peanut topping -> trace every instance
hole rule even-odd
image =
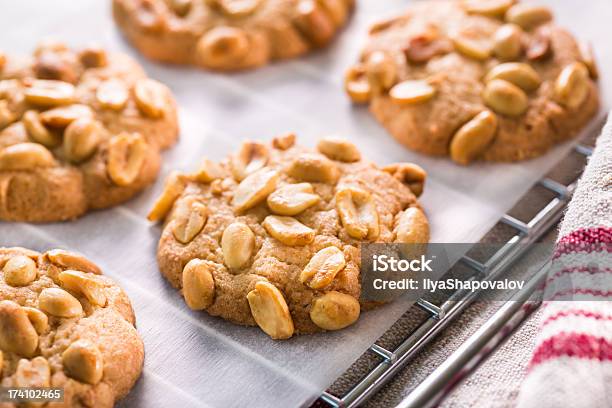
[[[73,102],[75,93],[75,89],[73,85],[67,82],[52,80],[35,80],[30,87],[26,88],[25,93],[25,100],[29,103],[42,106],[56,106],[69,104]]]
[[[48,323],[48,319],[47,315],[38,309],[30,307],[21,307],[26,313],[28,318],[38,334],[43,334],[47,331],[49,326]]]
[[[276,186],[279,176],[278,171],[267,168],[263,168],[250,175],[241,182],[236,188],[232,202],[235,212],[241,212],[251,208],[257,205],[265,200],[269,194],[273,192]]]
[[[93,118],[93,113],[90,107],[86,105],[76,104],[55,108],[44,112],[40,114],[40,119],[44,125],[57,128],[64,128],[74,121],[80,118]]]
[[[118,111],[122,110],[125,106],[129,97],[129,93],[127,88],[123,82],[117,79],[108,79],[101,83],[96,90],[96,98],[102,108]]]
[[[328,138],[321,139],[317,145],[317,150],[329,158],[333,160],[345,162],[355,162],[361,160],[361,154],[355,145],[347,140],[342,138],[332,137],[326,137]]]
[[[40,119],[38,112],[33,110],[25,112],[22,121],[27,132],[31,139],[35,142],[43,145],[46,147],[52,148],[57,146],[61,143],[61,139],[60,135],[52,132],[43,125]]]
[[[344,84],[345,90],[353,102],[358,103],[367,103],[370,99],[372,95],[372,88],[367,77],[365,68],[361,64],[348,69],[345,75],[345,80]]]
[[[215,284],[211,269],[207,262],[199,259],[193,259],[184,266],[182,277],[183,295],[188,306],[194,310],[201,310],[205,309],[213,303],[215,290]]]
[[[401,106],[408,106],[423,103],[428,101],[436,94],[436,90],[427,81],[421,80],[406,80],[395,85],[390,91],[389,95],[393,102]]]
[[[196,172],[192,174],[193,179],[199,182],[208,184],[215,180],[223,177],[224,172],[221,166],[215,162],[208,159],[204,159]]]
[[[273,284],[263,281],[258,281],[255,285],[254,289],[248,293],[247,298],[253,317],[260,328],[273,339],[285,339],[291,337],[294,331],[294,325],[286,302],[282,294]]]
[[[39,356],[30,360],[24,359],[20,359],[18,363],[15,375],[15,384],[17,387],[30,388],[35,388],[50,387],[51,373],[49,363],[44,357]]]
[[[269,158],[269,154],[268,150],[264,144],[260,142],[249,141],[245,141],[242,145],[238,153],[231,158],[230,165],[233,176],[238,181],[242,181],[245,177],[266,166]]]
[[[514,0],[467,0],[463,2],[464,9],[469,13],[482,15],[490,17],[502,17],[510,7],[514,4]]]
[[[507,81],[499,79],[495,79],[488,82],[483,93],[484,103],[498,113],[509,116],[520,116],[528,109],[528,97],[522,89]]]
[[[497,117],[492,112],[485,110],[480,113],[464,125],[457,131],[452,140],[450,146],[450,156],[457,163],[465,165],[477,158],[493,140],[497,130],[498,122]]]
[[[3,268],[4,279],[7,284],[15,287],[28,285],[36,279],[38,274],[38,269],[34,260],[26,256],[19,255],[11,258],[6,262]]]
[[[89,46],[79,52],[79,58],[81,62],[85,67],[90,68],[98,68],[102,67],[107,66],[108,62],[106,51],[102,48],[98,46]]]
[[[52,263],[65,269],[72,269],[95,274],[99,275],[103,273],[98,266],[80,254],[73,252],[60,249],[47,251],[45,255],[49,260]]]
[[[331,284],[335,277],[346,265],[344,255],[341,250],[336,247],[332,246],[318,251],[310,260],[300,275],[300,281],[307,284],[314,289],[321,289]]]
[[[222,236],[221,245],[223,253],[224,261],[227,266],[230,270],[238,270],[245,266],[248,262],[255,248],[255,236],[250,228],[246,224],[239,222],[234,222],[225,229]]]
[[[294,20],[295,25],[306,38],[316,46],[323,46],[331,39],[334,33],[334,24],[332,20],[325,11],[318,1],[312,0],[299,0],[297,5],[296,16]]]
[[[147,141],[138,133],[125,133],[125,132],[111,138],[108,149],[108,159],[107,167],[109,176],[114,183],[119,186],[128,186],[136,180],[145,161],[148,148]]]
[[[103,307],[107,304],[107,298],[105,294],[105,285],[87,273],[73,270],[67,270],[60,273],[58,277],[62,287],[76,294],[84,295],[92,305]]]
[[[380,93],[390,88],[396,82],[397,74],[397,67],[393,58],[386,53],[381,51],[376,51],[369,55],[366,61],[366,74],[371,87],[374,89],[375,93]]]
[[[28,318],[26,311],[13,301],[3,300],[0,303],[0,349],[6,352],[16,353],[22,356],[29,357],[33,356],[38,346],[38,335],[34,327]]]
[[[439,37],[437,33],[432,34],[428,33],[416,36],[410,39],[408,47],[404,51],[405,55],[409,62],[416,64],[422,64],[427,62],[434,57],[438,55],[442,55],[452,51],[452,43],[446,38]]]
[[[192,5],[192,1],[190,0],[171,0],[170,3],[170,7],[173,12],[177,15],[181,17],[185,17],[189,12],[191,9]]]
[[[176,240],[184,244],[187,244],[193,240],[196,235],[198,235],[203,228],[208,218],[208,208],[195,197],[188,197],[181,201],[177,207],[175,212],[173,234]]]
[[[227,66],[236,65],[248,54],[250,45],[249,38],[245,32],[238,28],[221,26],[212,29],[202,36],[198,42],[196,48],[196,52],[197,58],[202,65],[211,68],[222,68]]]
[[[319,202],[320,198],[317,194],[314,194],[314,189],[310,183],[299,183],[297,184],[290,184],[282,186],[268,196],[267,203],[272,212],[281,215],[292,216],[300,213]]]
[[[494,79],[501,79],[509,82],[521,88],[526,92],[531,92],[537,89],[541,83],[540,75],[529,65],[524,63],[503,63],[492,68],[487,75],[484,82],[488,82]]]
[[[335,291],[331,291],[320,297],[316,298],[313,302],[310,313],[311,320],[318,326],[326,330],[338,330],[346,327],[354,323],[358,318],[360,314],[360,306],[358,301],[352,296]]]
[[[58,288],[44,288],[39,295],[39,308],[46,313],[56,317],[69,318],[80,316],[83,312],[82,306],[78,300],[66,291]]]
[[[348,187],[340,190],[335,194],[336,207],[343,225],[348,235],[356,239],[367,239],[372,240],[377,238],[379,234],[379,224],[378,215],[374,201],[370,193],[364,190],[353,187]]]
[[[454,46],[458,52],[470,58],[478,60],[487,60],[491,55],[493,45],[488,37],[485,37],[478,33],[467,31],[462,31],[452,38]]]
[[[427,174],[424,169],[417,165],[412,163],[396,163],[383,167],[384,171],[393,175],[397,179],[403,183],[406,183],[415,196],[420,196],[423,192]]]
[[[252,14],[255,12],[262,2],[262,0],[206,0],[210,5],[218,9],[228,17],[235,18],[242,18]]]
[[[67,159],[74,163],[79,163],[88,159],[96,152],[102,135],[102,125],[96,120],[89,118],[82,118],[74,121],[66,128],[64,135],[64,154]]]
[[[287,170],[287,174],[295,179],[303,181],[328,183],[335,184],[340,174],[338,168],[332,161],[323,156],[315,154],[306,153],[296,157]]]
[[[513,6],[509,9],[505,16],[507,21],[521,26],[523,29],[528,30],[535,28],[535,27],[553,20],[553,16],[551,10],[544,6],[540,6],[527,3],[521,3]]]
[[[514,60],[519,58],[522,52],[523,45],[522,44],[522,31],[520,27],[514,24],[505,24],[498,29],[495,34],[493,40],[493,52],[495,56],[502,60]]]
[[[586,42],[580,42],[579,46],[581,55],[582,62],[586,65],[589,71],[591,78],[597,80],[599,77],[599,71],[595,57],[593,48],[591,44]]]
[[[565,67],[561,72],[555,82],[555,86],[554,91],[557,102],[570,109],[576,109],[585,101],[589,93],[589,72],[586,66],[582,62],[577,62]]]
[[[62,353],[62,365],[68,376],[78,381],[94,385],[100,382],[103,376],[103,358],[102,354],[97,346],[88,340],[81,339],[74,342]]]
[[[294,146],[296,138],[296,135],[293,133],[288,133],[281,136],[275,137],[272,142],[274,148],[281,150],[286,150]]]
[[[138,80],[134,86],[134,95],[136,104],[139,110],[146,116],[153,118],[161,118],[164,114],[166,103],[166,90],[162,84],[154,80],[148,78],[144,78]]]
[[[57,164],[50,151],[40,144],[34,143],[17,143],[19,144],[12,145],[0,150],[0,170],[29,170],[42,167],[53,167]]]
[[[172,172],[169,176],[166,181],[163,192],[157,200],[147,217],[151,221],[160,221],[164,219],[173,207],[174,203],[183,191],[185,188],[185,181],[178,172]]]
[[[273,237],[286,245],[293,246],[301,246],[306,245],[312,242],[315,236],[315,230],[311,229],[292,217],[270,215],[265,218],[262,224],[268,233]]]
[[[394,230],[395,237],[395,242],[407,244],[420,243],[427,243],[430,237],[429,230],[429,224],[425,215],[421,209],[417,207],[410,207],[401,213],[400,217]]]
[[[550,31],[546,27],[542,27],[542,28],[536,31],[527,45],[526,55],[528,60],[533,61],[539,61],[548,58],[552,55],[552,48],[550,35]]]

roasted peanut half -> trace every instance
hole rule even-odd
[[[295,158],[287,170],[288,175],[298,180],[312,182],[332,183],[333,184],[338,180],[340,173],[335,163],[323,156],[316,154],[305,153]]]
[[[492,17],[499,17],[503,16],[510,7],[514,4],[515,0],[467,0],[463,2],[463,6],[466,11],[471,14],[475,14],[487,16]]]
[[[507,81],[499,79],[495,79],[488,82],[483,93],[483,99],[486,105],[498,113],[509,116],[520,116],[528,109],[528,97],[522,89]]]
[[[286,302],[281,292],[273,284],[263,281],[258,281],[255,285],[254,289],[248,293],[247,298],[253,318],[261,329],[273,339],[285,339],[291,337],[294,332],[294,325]]]
[[[477,158],[492,141],[497,130],[498,123],[497,116],[488,110],[484,110],[477,115],[461,127],[455,134],[450,145],[450,157],[457,163],[465,165]]]
[[[204,159],[201,163],[197,171],[192,174],[193,179],[199,182],[208,184],[217,179],[222,178],[224,173],[223,168],[219,164],[208,159]]]
[[[273,192],[276,186],[279,176],[278,171],[268,168],[263,168],[250,175],[241,182],[236,188],[232,202],[235,212],[241,212],[251,208],[257,205],[265,200],[269,194]]]
[[[317,194],[314,193],[314,189],[310,183],[300,183],[296,184],[288,184],[281,187],[276,190],[268,196],[267,201],[268,206],[275,214],[290,216],[296,215],[319,202],[320,198]]]
[[[293,246],[301,246],[306,245],[312,242],[315,236],[315,230],[308,227],[292,217],[270,215],[265,218],[262,225],[271,236],[286,245]]]
[[[108,62],[107,54],[105,50],[99,46],[91,45],[81,50],[78,55],[81,62],[85,67],[90,68],[97,68],[107,66]]]
[[[392,175],[399,181],[408,185],[408,186],[415,196],[420,196],[424,190],[424,186],[427,176],[427,174],[423,168],[413,163],[396,163],[383,167],[384,171]]]
[[[146,116],[153,118],[161,118],[164,114],[165,108],[167,103],[166,98],[166,89],[162,84],[154,80],[147,78],[142,78],[135,83],[133,91],[134,93],[134,99],[139,110]]]
[[[361,160],[361,155],[357,147],[352,143],[345,139],[337,137],[327,137],[320,140],[317,145],[317,150],[332,160],[347,162],[355,162]]]
[[[385,91],[392,87],[395,84],[397,76],[397,67],[392,57],[383,51],[375,51],[367,57],[365,64],[367,77],[371,87],[375,93],[380,93]]]
[[[501,79],[509,82],[521,88],[526,92],[531,92],[537,89],[541,83],[540,75],[529,65],[524,63],[504,63],[496,66],[490,70],[485,79],[485,83],[495,79]]]
[[[25,100],[29,103],[41,106],[56,106],[69,104],[73,102],[75,94],[75,88],[71,83],[54,80],[35,80],[25,91]]]
[[[189,12],[191,10],[192,4],[192,0],[170,0],[170,9],[177,15],[181,17],[185,17]]]
[[[147,142],[141,134],[137,133],[128,133],[124,132],[111,138],[109,144],[108,150],[107,169],[110,178],[117,186],[128,186],[136,180],[144,164],[146,158],[148,147]]]
[[[179,203],[174,214],[174,219],[173,234],[176,240],[183,244],[187,244],[193,240],[200,232],[203,228],[208,218],[208,210],[206,206],[195,197],[187,197]]]
[[[36,279],[38,274],[38,269],[35,261],[28,257],[20,254],[9,259],[5,264],[3,268],[4,279],[7,284],[15,287],[28,285]]]
[[[239,64],[246,56],[249,52],[250,42],[249,38],[245,31],[238,28],[224,26],[220,26],[210,30],[199,39],[196,48],[196,53],[198,61],[203,65],[210,68],[221,68]]]
[[[539,61],[551,57],[553,53],[551,36],[550,35],[550,30],[546,27],[542,27],[537,30],[527,44],[526,56],[529,61]]]
[[[83,313],[83,308],[79,301],[69,293],[62,289],[56,288],[44,288],[39,295],[39,308],[46,313],[53,316],[65,318],[71,318],[79,316]]]
[[[215,284],[210,265],[206,261],[199,259],[192,259],[184,267],[182,275],[182,279],[183,295],[188,306],[194,310],[201,310],[205,309],[213,303],[215,291]]]
[[[359,318],[360,312],[360,306],[358,300],[351,296],[337,291],[331,291],[314,300],[310,312],[310,318],[319,327],[326,330],[337,330],[342,329],[354,323]]]
[[[30,360],[24,359],[20,359],[18,363],[15,375],[15,384],[17,387],[30,388],[37,388],[50,387],[51,373],[50,367],[48,361],[41,355]]]
[[[272,143],[273,147],[280,150],[286,150],[294,146],[296,139],[296,137],[295,133],[288,133],[283,135],[279,136],[273,138]]]
[[[523,51],[522,38],[522,29],[518,26],[514,24],[506,24],[502,26],[495,32],[493,40],[493,54],[498,58],[505,61],[518,59]]]
[[[334,33],[334,24],[331,18],[326,12],[318,0],[299,0],[296,9],[295,16],[293,22],[300,32],[311,42],[316,46],[323,46],[331,39]]]
[[[49,326],[48,323],[48,319],[47,315],[38,309],[30,307],[21,307],[26,313],[30,321],[38,334],[43,334],[47,331]]]
[[[54,167],[57,163],[50,151],[40,144],[34,143],[19,143],[17,144],[6,147],[0,151],[0,170],[30,170],[35,168]]]
[[[266,166],[269,158],[269,152],[267,148],[263,143],[254,141],[245,141],[237,154],[232,156],[230,162],[230,168],[234,177],[237,181],[241,181],[249,175]]]
[[[467,57],[478,60],[483,61],[487,59],[491,56],[493,45],[490,38],[483,36],[479,33],[473,33],[468,31],[464,31],[458,33],[452,37],[452,39],[455,49],[460,53]]]
[[[210,5],[216,8],[228,17],[233,18],[242,18],[250,15],[255,12],[262,2],[262,0],[205,0]]]
[[[553,15],[551,11],[548,7],[535,5],[526,3],[520,3],[511,7],[506,14],[505,18],[508,22],[516,24],[526,30],[530,30],[553,19]]]
[[[396,226],[394,230],[395,238],[395,242],[407,244],[420,243],[428,243],[430,235],[428,221],[422,210],[417,207],[410,207],[402,212],[399,218]]]
[[[300,281],[315,289],[321,289],[331,284],[336,275],[345,267],[346,263],[343,252],[336,247],[332,246],[320,250],[312,257],[300,275]]]
[[[570,109],[577,109],[585,100],[589,93],[589,72],[587,67],[582,62],[576,62],[565,67],[558,76],[555,82],[554,92],[556,101],[562,105]]]
[[[72,270],[67,270],[60,273],[58,277],[62,287],[76,294],[84,295],[92,305],[103,307],[106,305],[107,301],[104,284],[97,280],[89,274],[84,272]]]
[[[96,91],[96,99],[102,108],[117,111],[119,111],[123,109],[127,103],[129,96],[128,90],[125,84],[121,81],[117,79],[109,79],[101,82]]]
[[[62,364],[65,371],[68,376],[78,381],[94,385],[100,382],[103,376],[103,357],[98,347],[90,341],[81,339],[72,343],[62,354]]]
[[[38,112],[33,110],[30,110],[25,112],[24,116],[22,117],[22,121],[29,136],[34,142],[38,143],[50,148],[58,146],[61,142],[61,138],[59,134],[53,132],[46,128],[41,121]]]
[[[10,124],[16,121],[18,118],[17,114],[10,109],[8,101],[4,100],[0,100],[0,130],[5,128]]]
[[[12,353],[16,353],[22,356],[29,357],[33,356],[38,346],[38,335],[34,327],[28,317],[27,312],[16,303],[8,300],[4,300],[0,302],[0,349],[6,352]]]
[[[152,208],[147,217],[151,221],[160,221],[165,218],[172,208],[176,200],[184,190],[186,186],[185,181],[178,172],[173,172],[168,177],[165,183],[164,189]]]
[[[599,77],[599,71],[595,57],[594,51],[592,45],[586,42],[580,42],[579,44],[582,62],[585,64],[589,71],[589,73],[592,79],[597,80]]]
[[[238,270],[245,266],[249,260],[255,248],[255,236],[251,229],[246,224],[239,222],[234,222],[225,229],[222,235],[221,244],[224,260],[225,263],[230,270]]]
[[[364,66],[358,65],[349,68],[345,74],[344,85],[345,90],[353,102],[358,103],[366,103],[372,98],[372,88],[370,84]]]
[[[436,94],[436,90],[428,81],[422,80],[407,80],[397,84],[390,90],[389,95],[393,102],[401,106],[408,106],[423,103],[429,101]]]
[[[102,273],[99,267],[82,255],[77,253],[60,249],[54,249],[56,250],[51,250],[45,253],[45,257],[52,263],[65,269],[72,269],[81,271],[100,275]]]
[[[63,148],[66,159],[73,163],[80,163],[90,158],[96,151],[101,139],[103,130],[100,122],[90,118],[82,118],[74,121],[67,127],[64,133],[64,141]]]
[[[89,106],[80,104],[72,104],[65,106],[59,107],[45,111],[40,114],[40,118],[43,124],[50,127],[59,128],[64,128],[74,121],[80,118],[93,118],[93,111]]]
[[[380,229],[379,224],[378,213],[373,198],[369,192],[355,187],[348,187],[340,190],[335,194],[336,207],[343,225],[348,235],[356,239],[377,239]]]

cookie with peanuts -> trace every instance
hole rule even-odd
[[[45,42],[29,57],[5,55],[0,59],[0,220],[39,222],[61,221],[77,218],[89,210],[111,207],[126,201],[145,188],[156,179],[160,165],[160,151],[174,144],[178,136],[177,114],[173,96],[166,86],[148,77],[137,63],[126,55],[110,53],[99,47],[88,47],[74,51],[62,43]]]
[[[345,91],[355,103],[368,104],[372,114],[398,141],[410,149],[430,155],[445,156],[462,165],[477,161],[518,161],[540,156],[553,146],[578,134],[598,112],[599,95],[596,83],[598,73],[592,50],[589,45],[578,42],[569,32],[555,24],[551,9],[537,4],[512,0],[445,0],[415,3],[403,14],[373,25],[359,61],[348,69],[345,78]]]
[[[426,174],[419,166],[409,163],[397,163],[382,168],[365,159],[357,147],[345,139],[333,137],[321,139],[314,150],[295,144],[295,135],[289,134],[274,139],[271,143],[245,141],[237,152],[222,162],[204,160],[199,168],[190,173],[173,173],[168,177],[164,190],[149,214],[150,221],[164,221],[157,257],[161,272],[172,285],[180,290],[188,307],[244,325],[257,325],[273,339],[285,339],[297,334],[342,329],[356,322],[365,303],[361,302],[360,247],[361,243],[426,243],[429,239],[429,223],[416,197],[423,192]]]

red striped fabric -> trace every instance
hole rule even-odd
[[[562,357],[571,357],[583,359],[592,359],[602,361],[607,361],[612,360],[612,340],[602,337],[596,337],[591,335],[572,332],[562,332],[540,343],[535,351],[530,364],[530,368],[549,360]]]

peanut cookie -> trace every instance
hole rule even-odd
[[[98,267],[81,255],[63,250],[52,250],[43,254],[23,248],[0,248],[0,384],[4,387],[55,387],[64,389],[64,400],[61,407],[112,407],[116,401],[127,394],[141,373],[144,356],[143,344],[134,326],[134,314],[128,297],[113,280],[102,275]],[[0,403],[3,408],[15,407],[14,403]]]
[[[461,164],[467,164],[475,160],[498,161],[518,161],[542,155],[552,146],[576,135],[598,111],[599,97],[596,85],[597,71],[591,49],[575,40],[568,32],[554,24],[552,12],[546,7],[509,0],[475,0],[420,2],[411,7],[406,14],[371,26],[369,39],[359,62],[346,72],[345,89],[352,100],[358,103],[368,103],[373,114],[399,142],[414,150],[431,155],[444,155]]]
[[[272,60],[291,58],[305,53],[311,49],[325,46],[345,23],[352,8],[354,0],[113,0],[113,14],[118,25],[128,40],[147,57],[164,62],[195,65],[209,69],[227,71],[253,68],[264,65]]]
[[[160,151],[176,142],[178,132],[175,103],[169,89],[158,82],[148,78],[136,62],[123,54],[107,54],[103,49],[92,47],[74,51],[59,43],[46,43],[39,46],[31,58],[0,57],[0,220],[42,222],[74,219],[90,209],[101,209],[124,202],[146,187],[156,179],[160,163]]]
[[[242,325],[257,325],[273,339],[286,339],[294,334],[341,329],[354,323],[360,315],[360,242],[429,242],[429,224],[415,197],[423,191],[426,174],[418,165],[406,163],[394,164],[381,169],[363,158],[356,146],[341,138],[321,139],[315,151],[293,145],[296,137],[291,134],[273,140],[271,145],[247,140],[237,153],[219,164],[208,160],[193,174],[175,173],[167,180],[165,189],[149,215],[150,221],[166,220],[158,248],[158,261],[162,273],[172,285],[180,289],[188,306]]]

